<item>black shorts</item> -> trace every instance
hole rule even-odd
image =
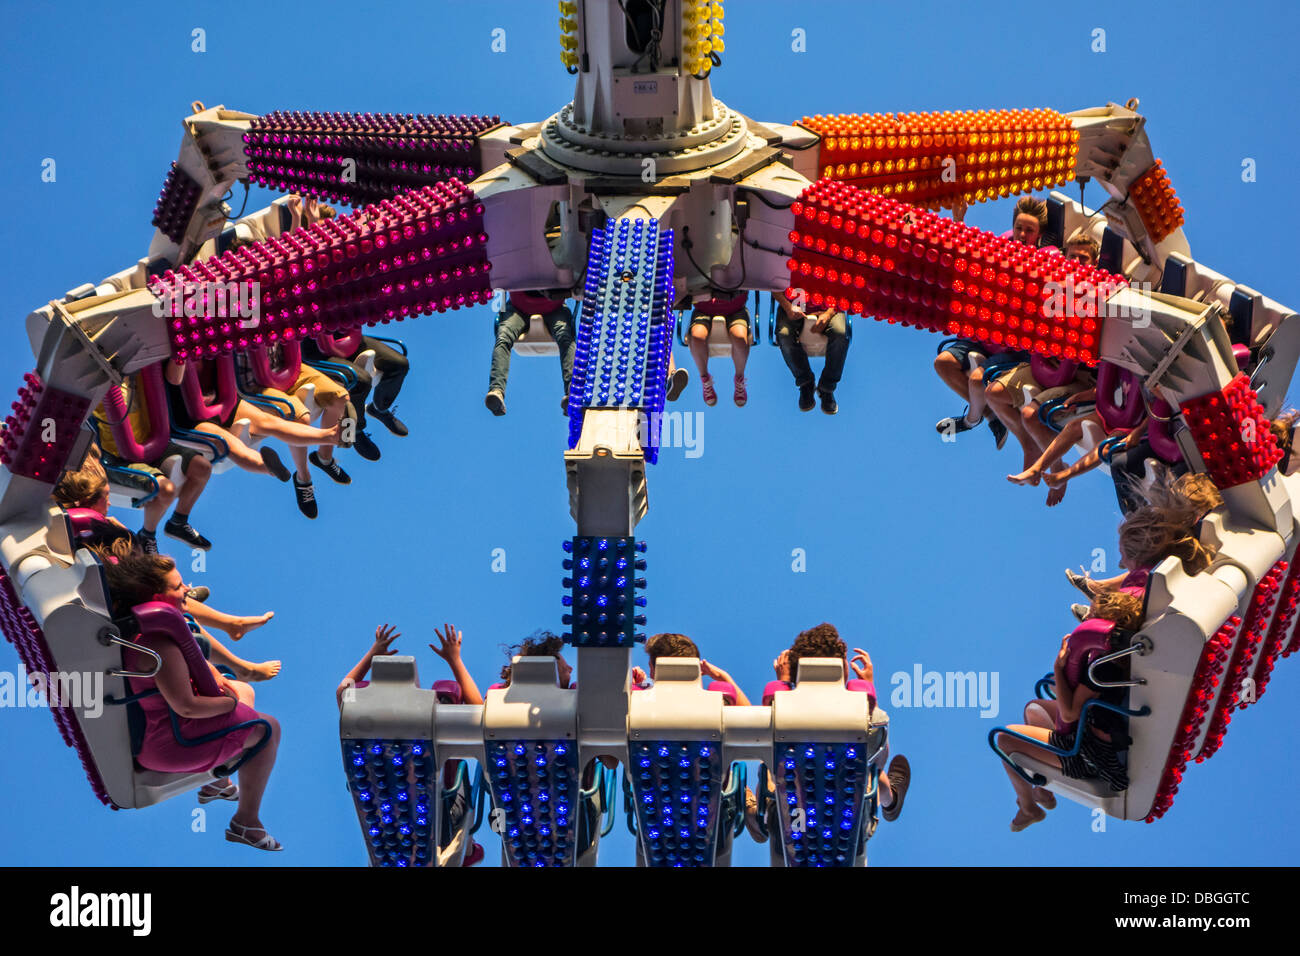
[[[975,365],[971,359],[971,352],[980,353],[987,361],[989,345],[971,339],[958,338],[942,350],[951,354],[957,359],[962,370],[968,374],[975,369]]]
[[[1112,791],[1118,792],[1128,789],[1129,783],[1126,770],[1119,760],[1118,754],[1113,745],[1087,730],[1078,754],[1071,756],[1060,756],[1063,776],[1074,779],[1103,779],[1109,784]],[[1069,734],[1061,734],[1053,729],[1048,740],[1050,746],[1067,751],[1073,749],[1077,731]]]
[[[187,471],[192,460],[202,454],[198,450],[180,445],[173,441],[169,441],[162,452],[154,461],[146,463],[129,461],[106,451],[102,451],[101,458],[106,464],[118,467],[143,467],[162,473],[161,464],[167,459],[178,454],[182,460],[182,474]]]

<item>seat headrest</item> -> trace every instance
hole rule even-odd
[[[222,696],[221,692],[203,655],[182,613],[173,605],[158,601],[153,601],[134,606],[131,611],[139,625],[141,636],[166,637],[175,643],[185,658],[191,679],[200,696]]]

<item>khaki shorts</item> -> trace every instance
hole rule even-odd
[[[298,399],[296,395],[291,395],[274,388],[261,388],[258,394],[267,398],[277,400],[274,414],[283,416],[280,402],[287,402],[292,408],[293,420],[305,419],[309,414],[308,410],[302,401]]]
[[[1013,406],[1018,409],[1023,407],[1026,403],[1023,387],[1027,386],[1036,390],[1040,388],[1032,374],[1032,367],[1030,363],[1023,363],[999,376],[995,381],[1004,387]]]
[[[304,363],[293,389],[296,395],[308,384],[315,385],[316,403],[321,406],[329,404],[332,399],[341,403],[348,402],[349,394],[346,388],[323,372]]]

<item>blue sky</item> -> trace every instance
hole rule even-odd
[[[101,808],[45,711],[0,710],[0,858],[11,864],[363,865],[366,857],[339,763],[334,688],[384,620],[397,625],[426,685],[446,670],[425,646],[444,620],[464,630],[469,667],[485,687],[505,658],[500,648],[543,626],[560,631],[561,541],[569,535],[556,360],[515,358],[504,420],[484,410],[493,316],[487,307],[390,326],[411,347],[413,369],[399,403],[411,437],[374,433],[384,455],[376,465],[342,453],[355,483],[338,488],[319,475],[320,520],[299,517],[288,485],[232,472],[213,481],[192,519],[215,542],[204,573],[188,576],[212,588],[214,605],[240,613],[276,609],[275,621],[237,646],[245,656],[282,658],[282,676],[259,687],[259,706],[281,718],[286,735],[262,817],[289,852],[264,855],[223,842],[228,804],[207,815],[207,832],[192,832],[192,795],[140,812]],[[826,619],[875,658],[878,684],[919,664],[925,669],[998,672],[1002,722],[1014,720],[1072,623],[1063,573],[1104,548],[1113,569],[1118,512],[1110,481],[1099,473],[1074,484],[1061,508],[1045,510],[1042,491],[1007,484],[1019,456],[996,452],[984,429],[942,444],[932,423],[962,408],[930,371],[936,337],[859,319],[834,419],[798,412],[792,379],[765,334],[763,342],[751,355],[748,408],[722,402],[703,413],[703,455],[667,448],[649,475],[650,512],[636,533],[649,542],[649,629],[687,632],[755,697],[771,675],[770,661],[802,629]],[[10,209],[0,224],[7,279],[0,289],[0,378],[13,392],[32,363],[22,325],[26,313],[72,287],[121,269],[147,252],[153,206],[193,99],[254,113],[293,109],[498,113],[513,123],[545,118],[570,99],[553,3],[418,3],[370,7],[334,2],[22,5],[2,4],[0,103]],[[1285,304],[1300,304],[1294,261],[1296,12],[1287,4],[1182,4],[1176,16],[1139,17],[1119,2],[1064,6],[1048,18],[1044,6],[743,2],[728,4],[725,65],[713,74],[715,96],[758,120],[791,122],[808,113],[1047,106],[1067,111],[1140,97],[1151,140],[1187,210],[1187,232],[1197,259]],[[972,710],[892,708],[894,748],[910,757],[915,779],[902,820],[883,825],[869,848],[872,864],[1277,864],[1294,862],[1300,839],[1284,807],[1296,794],[1297,761],[1274,742],[1300,719],[1299,665],[1285,660],[1261,703],[1235,718],[1220,755],[1190,769],[1172,811],[1156,825],[1114,822],[1098,834],[1086,809],[1064,802],[1045,824],[1011,835],[1012,791],[984,739],[993,722]],[[1000,232],[1010,224],[1010,202],[973,208],[967,222]],[[601,862],[630,863],[632,842],[620,821]],[[742,840],[736,863],[763,864],[767,850]],[[704,411],[696,379],[677,410]],[[807,53],[791,52],[792,29],[807,30]],[[493,28],[506,29],[506,52],[489,52]],[[193,28],[206,29],[207,53],[191,52]],[[40,181],[44,158],[57,160],[57,182]],[[1090,52],[1094,28],[1106,30],[1106,53]],[[1258,181],[1241,182],[1244,158],[1256,160]],[[491,572],[495,548],[506,549],[506,573]],[[807,553],[806,573],[791,571],[795,548]],[[0,669],[18,670],[16,654],[2,651]],[[255,190],[250,210],[275,197]]]

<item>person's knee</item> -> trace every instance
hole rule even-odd
[[[191,458],[184,472],[187,477],[193,479],[206,480],[212,473],[212,465],[208,458],[202,455],[197,455]]]
[[[163,499],[169,499],[175,496],[176,492],[175,486],[167,477],[160,477],[157,479],[158,493],[158,498]]]
[[[938,354],[934,360],[933,365],[936,372],[941,375],[949,374],[953,371],[960,369],[960,364],[952,353],[947,351],[943,351]]]
[[[1037,417],[1037,406],[1031,403],[1023,406],[1020,411],[1021,417],[1026,424],[1033,424]]]
[[[708,340],[710,333],[710,326],[703,323],[693,323],[690,328],[690,336],[693,341],[704,342]]]
[[[744,344],[748,344],[749,340],[749,332],[748,325],[743,325],[736,323],[728,326],[728,333],[732,340],[738,343]]]

